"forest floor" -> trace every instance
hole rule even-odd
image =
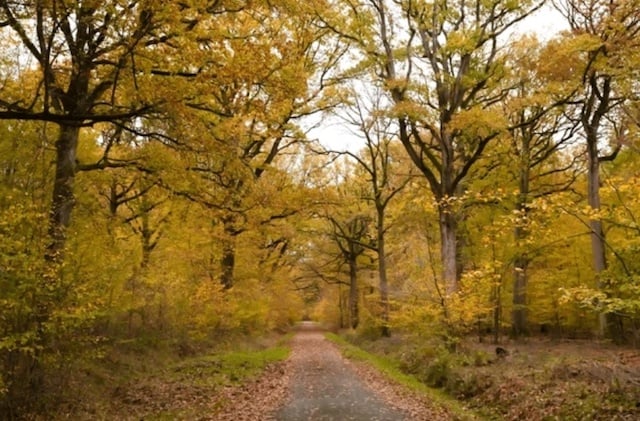
[[[93,372],[91,384],[70,384],[70,389],[79,391],[59,412],[40,419],[109,420],[226,420],[241,421],[280,420],[470,420],[477,419],[500,420],[640,420],[640,354],[638,350],[589,341],[532,339],[526,342],[508,342],[502,345],[507,354],[495,355],[496,346],[471,340],[460,345],[458,352],[449,353],[412,342],[400,336],[367,341],[357,339],[357,347],[325,333],[312,324],[302,326],[295,335],[287,340],[287,347],[273,339],[262,346],[265,350],[196,356],[176,361],[147,360],[148,366],[124,378],[120,371],[104,372],[101,378]],[[421,382],[436,388],[425,387]]]
[[[442,390],[485,419],[496,420],[640,420],[640,350],[592,340],[534,338],[518,341],[505,340],[499,346],[469,338],[459,344],[455,353],[424,343],[418,344],[400,336],[369,341],[355,340],[358,346],[395,364],[403,371],[411,374],[424,383]]]
[[[78,392],[56,413],[40,419],[55,420],[67,419],[82,420],[217,420],[250,421],[273,420],[285,421],[324,420],[400,421],[405,420],[445,420],[460,419],[441,405],[431,401],[424,394],[409,390],[393,381],[365,362],[344,357],[340,351],[342,347],[326,339],[326,333],[314,324],[303,324],[287,343],[290,354],[274,356],[271,350],[281,349],[272,341],[265,352],[191,357],[181,362],[156,360],[145,361],[146,367],[136,367],[129,377],[123,378],[122,370],[104,373],[97,379],[95,373],[89,378],[75,380],[87,382],[84,390],[77,384],[69,385]],[[102,388],[94,389],[97,383],[103,383]]]
[[[534,338],[524,342],[507,342],[504,347],[509,353],[482,367],[474,367],[470,372],[477,378],[486,377],[484,386],[478,389],[472,403],[478,406],[494,406],[494,413],[505,419],[550,419],[577,420],[640,420],[640,350],[592,340]],[[495,346],[476,343],[471,349],[482,349],[486,352],[495,354]]]

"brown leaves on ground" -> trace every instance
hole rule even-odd
[[[444,407],[436,405],[428,400],[424,395],[409,390],[405,387],[391,381],[376,369],[365,363],[357,361],[350,361],[349,363],[367,385],[378,394],[384,398],[384,400],[392,406],[399,409],[407,414],[409,419],[413,421],[443,421],[456,419],[456,417]]]
[[[287,374],[285,369],[286,361],[269,365],[260,376],[243,384],[219,386],[210,384],[197,385],[187,381],[171,380],[159,377],[151,378],[139,383],[116,389],[113,398],[113,416],[122,420],[138,420],[150,417],[156,418],[167,417],[174,420],[217,420],[252,421],[269,419],[266,415],[282,404],[286,396]]]
[[[269,420],[274,418],[270,415],[284,403],[287,397],[287,388],[290,376],[288,368],[289,363],[286,361],[269,366],[261,376],[253,381],[241,386],[225,389],[218,397],[218,402],[224,405],[209,418],[201,419],[244,421]]]
[[[582,340],[555,341],[532,339],[525,343],[514,343],[504,346],[510,350],[510,355],[483,367],[462,367],[463,378],[485,383],[471,400],[472,404],[480,408],[492,408],[491,412],[506,420],[526,419],[531,421],[549,419],[576,420],[635,420],[640,418],[640,353],[636,350],[621,348],[608,344]],[[488,351],[492,347],[482,346]]]

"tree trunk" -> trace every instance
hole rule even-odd
[[[235,237],[231,237],[223,240],[223,250],[221,262],[222,268],[221,282],[224,288],[225,289],[229,289],[233,286],[234,282],[235,254]]]
[[[352,329],[356,329],[359,323],[358,293],[357,276],[357,264],[354,258],[349,261],[350,288],[349,291],[349,324]]]
[[[514,260],[513,281],[513,289],[512,332],[514,337],[519,337],[528,333],[527,307],[527,293],[528,275],[527,271],[529,262],[526,252],[522,249],[522,244],[528,235],[526,228],[521,225],[527,221],[517,221],[514,231],[514,237],[516,245],[517,253]],[[528,146],[528,142],[524,141],[523,146],[522,156],[527,162],[521,162],[518,201],[516,208],[519,212],[519,217],[526,218],[528,213],[529,179],[529,164],[528,159],[530,152]]]
[[[36,349],[34,354],[24,355],[25,362],[21,363],[28,367],[23,383],[18,382],[10,387],[9,394],[13,393],[12,389],[19,388],[24,384],[28,384],[30,395],[37,395],[43,386],[44,374],[39,361],[41,350],[46,348],[47,339],[46,324],[49,320],[55,304],[63,300],[60,275],[60,268],[63,262],[67,231],[70,224],[72,211],[75,203],[73,188],[75,179],[76,165],[76,152],[80,128],[76,126],[61,125],[56,145],[55,175],[52,199],[49,211],[49,224],[48,229],[49,241],[46,248],[44,258],[46,262],[45,272],[43,273],[40,288],[33,296],[33,302],[34,310],[33,319],[37,336],[35,340],[40,349]]]
[[[527,295],[527,291],[528,276],[527,272],[528,262],[526,257],[522,254],[517,256],[514,263],[513,284],[513,299],[512,322],[513,337],[517,337],[528,334]],[[516,233],[516,239],[522,234]],[[516,228],[516,231],[521,231],[520,229]]]
[[[598,153],[597,148],[597,142],[595,139],[589,142],[589,160],[588,183],[588,202],[593,211],[598,212],[601,208],[601,204],[599,190],[600,185]],[[591,231],[591,241],[594,270],[599,273],[605,270],[607,266],[605,251],[605,242],[601,219],[597,216],[589,220]]]
[[[55,175],[52,199],[49,212],[49,225],[48,230],[49,242],[45,251],[45,259],[47,263],[47,267],[42,279],[42,291],[43,295],[36,300],[36,319],[39,335],[44,335],[44,324],[48,321],[51,311],[51,305],[62,300],[59,294],[60,275],[59,270],[64,258],[64,250],[68,228],[70,224],[72,211],[75,203],[75,199],[73,190],[76,170],[76,153],[80,128],[76,126],[62,125],[56,143],[56,158]]]
[[[389,320],[390,311],[389,306],[389,299],[388,284],[386,262],[386,251],[384,225],[384,211],[379,209],[377,217],[377,244],[379,285],[380,293],[380,301],[382,309],[382,336],[386,337],[390,337]]]
[[[149,216],[148,212],[145,211],[141,216],[141,238],[142,258],[140,263],[140,267],[141,271],[146,271],[150,263],[151,258],[151,254],[155,246],[152,238],[154,230],[150,225]]]
[[[496,284],[492,289],[492,299],[494,308],[493,311],[493,343],[497,345],[500,341],[501,325],[502,309],[501,292],[501,288],[500,284]]]
[[[597,213],[601,208],[601,204],[599,190],[600,185],[599,168],[600,165],[596,133],[592,131],[588,131],[587,139],[588,155],[588,202],[592,210]],[[606,270],[607,266],[605,250],[605,240],[601,218],[597,215],[589,220],[593,267],[596,275],[598,289],[602,290],[604,286],[601,277],[602,273]],[[599,315],[599,333],[601,337],[607,335],[608,326],[606,313],[602,312]]]
[[[445,289],[447,296],[457,292],[458,288],[458,261],[457,238],[457,223],[455,214],[453,214],[449,206],[445,204],[440,206],[439,211],[439,224],[441,241],[442,280],[445,285]]]
[[[339,328],[342,329],[345,327],[345,317],[344,312],[345,314],[344,307],[345,307],[343,298],[343,294],[342,289],[340,284],[338,284],[338,296],[339,318]]]
[[[236,251],[236,237],[238,234],[234,226],[234,218],[226,218],[224,221],[224,237],[222,241],[221,276],[221,283],[224,289],[230,289],[234,284],[234,275]]]
[[[68,126],[62,125],[60,129],[60,133],[56,145],[56,167],[53,192],[49,215],[49,234],[50,240],[46,252],[46,257],[49,262],[57,263],[61,262],[66,239],[66,232],[70,222],[75,200],[73,189],[76,169],[76,153],[80,128],[76,126]]]

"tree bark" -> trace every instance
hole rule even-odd
[[[442,280],[445,285],[445,289],[447,296],[455,293],[458,289],[458,258],[457,235],[457,226],[456,215],[452,213],[451,209],[445,205],[441,205],[439,209],[439,224],[441,239]]]
[[[594,130],[587,130],[588,166],[588,202],[593,212],[598,213],[601,208],[600,193],[599,189],[600,185],[600,166],[597,140],[597,136]],[[597,289],[602,290],[604,287],[601,276],[607,267],[605,248],[605,241],[603,227],[600,217],[597,215],[589,220],[593,267],[596,275]],[[600,312],[599,317],[599,333],[603,338],[607,333],[608,329],[607,316],[605,312]]]
[[[36,299],[36,317],[37,329],[40,336],[40,340],[44,340],[44,325],[49,319],[52,306],[61,300],[60,293],[60,275],[59,270],[64,260],[64,251],[67,235],[67,230],[70,224],[72,211],[75,205],[74,186],[76,167],[76,153],[80,128],[76,126],[62,125],[56,143],[56,157],[54,182],[52,199],[49,211],[49,225],[48,229],[49,241],[46,248],[44,257],[47,264],[46,270],[42,277],[42,286],[41,293],[45,295]]]
[[[522,247],[522,242],[527,238],[528,234],[526,228],[522,226],[525,221],[517,221],[514,231],[514,236],[517,252],[514,260],[513,279],[513,287],[512,332],[514,337],[519,337],[528,333],[527,294],[528,275],[527,271],[529,262],[528,256]],[[519,212],[518,216],[521,218],[526,218],[528,213],[528,204],[530,173],[530,166],[528,160],[530,153],[529,144],[527,139],[523,139],[521,158],[527,162],[521,162],[521,166],[519,176],[519,193],[516,208]]]
[[[390,311],[389,306],[389,297],[387,273],[386,262],[386,251],[384,225],[384,210],[378,209],[377,234],[378,273],[379,277],[380,301],[382,309],[382,336],[386,337],[390,337],[389,320]]]
[[[356,329],[359,323],[358,293],[357,276],[357,264],[355,259],[350,259],[349,262],[350,287],[349,292],[349,324],[352,329]]]
[[[495,284],[492,289],[492,300],[494,305],[493,312],[493,343],[497,345],[500,341],[501,327],[502,309],[501,290],[501,284]]]
[[[591,208],[594,212],[599,212],[601,208],[600,192],[599,191],[600,183],[599,168],[600,166],[598,156],[597,139],[588,139],[589,160],[588,179],[588,201]],[[591,230],[591,243],[592,249],[594,270],[598,273],[604,271],[607,267],[605,248],[605,239],[601,220],[599,215],[590,219],[589,223]]]
[[[72,211],[75,203],[75,199],[73,190],[76,170],[76,153],[80,128],[76,126],[61,125],[56,145],[56,158],[55,175],[52,199],[49,214],[49,234],[50,240],[46,252],[46,257],[49,262],[58,263],[62,261],[67,229],[70,224]]]
[[[340,284],[338,284],[338,296],[339,318],[339,328],[342,329],[345,327],[345,313],[344,309],[345,305],[344,306],[343,292]]]
[[[223,240],[221,265],[222,267],[221,283],[224,289],[230,289],[234,284],[235,255],[235,237],[231,237]]]
[[[228,215],[222,218],[224,235],[222,241],[222,255],[220,260],[221,272],[220,282],[225,290],[232,288],[235,282],[234,271],[235,273],[236,253],[236,238],[242,231],[237,228],[237,218],[233,215]]]
[[[528,333],[527,291],[528,277],[527,271],[528,263],[526,256],[521,255],[516,258],[514,263],[513,284],[513,295],[512,326],[513,336],[517,337],[529,334]],[[517,238],[520,234],[516,234]]]
[[[596,74],[590,74],[588,81],[590,90],[583,106],[581,118],[581,123],[585,132],[586,140],[588,164],[587,181],[588,204],[596,215],[589,219],[590,234],[592,253],[592,263],[596,278],[597,289],[603,290],[602,274],[607,268],[604,233],[601,219],[598,214],[601,208],[600,193],[600,161],[598,139],[601,122],[610,108],[611,78],[604,77],[602,84],[598,84],[598,78]],[[606,312],[599,312],[599,336],[606,336],[608,328]]]

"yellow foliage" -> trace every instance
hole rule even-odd
[[[504,115],[496,110],[484,109],[480,107],[475,107],[461,110],[453,116],[450,123],[447,128],[451,132],[457,131],[462,133],[466,137],[470,139],[485,138],[492,136],[506,129],[508,124]]]

